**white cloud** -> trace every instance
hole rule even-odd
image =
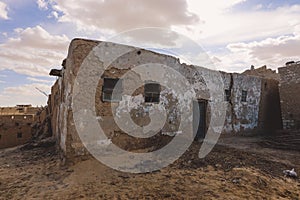
[[[17,29],[16,32],[18,36],[14,38],[10,38],[4,43],[0,45],[0,55],[1,61],[0,66],[0,70],[6,69],[10,69],[20,73],[32,76],[48,76],[49,70],[54,67],[60,66],[62,60],[67,55],[67,51],[69,40],[67,36],[63,35],[52,35],[40,26],[35,26],[37,27],[22,29]]]
[[[227,48],[229,51],[229,53],[223,53],[217,56],[220,60],[217,64],[223,69],[231,71],[242,71],[248,68],[252,65],[259,67],[259,66],[266,65],[273,69],[283,66],[285,62],[293,60],[297,61],[300,60],[300,36],[299,27],[295,27],[294,34],[283,36],[268,38],[258,41],[234,43],[228,45]]]
[[[1,18],[6,20],[9,19],[8,14],[8,8],[6,4],[4,2],[0,1],[0,20]]]
[[[227,71],[242,71],[251,65],[260,66],[266,64],[274,69],[289,60],[299,60],[300,44],[300,5],[278,7],[266,10],[263,5],[253,5],[247,10],[240,11],[231,9],[236,5],[247,0],[228,0],[224,1],[214,0],[207,1],[191,0],[91,0],[84,1],[76,0],[34,0],[41,10],[48,10],[49,17],[57,19],[59,23],[47,24],[47,30],[51,30],[57,33],[64,33],[74,36],[82,35],[84,36],[91,35],[95,38],[103,37],[107,38],[111,35],[126,30],[144,27],[156,27],[169,28],[179,32],[210,49],[215,47],[220,48],[208,53],[219,69]],[[0,95],[0,105],[14,105],[20,103],[45,104],[47,99],[34,88],[37,87],[46,92],[50,92],[51,81],[41,79],[34,76],[48,76],[49,70],[54,67],[60,66],[62,60],[67,54],[67,50],[70,40],[65,34],[51,34],[40,26],[15,29],[14,37],[10,37],[11,33],[0,33],[8,39],[0,45],[0,70],[10,69],[23,74],[30,75],[27,79],[33,83],[17,87],[6,88]],[[152,39],[156,37],[161,39],[160,43],[169,42],[177,38],[167,34],[141,33],[132,34],[139,41]],[[9,19],[7,5],[0,0],[0,19]],[[193,63],[201,61],[201,56],[195,58],[194,54],[188,54],[194,49],[187,49],[187,54],[183,54]],[[26,1],[10,0],[8,5],[14,3],[22,3]],[[74,23],[78,29],[76,32]]]
[[[261,41],[267,38],[276,38],[282,35],[294,35],[295,27],[300,24],[300,5],[288,5],[269,10],[264,9],[263,5],[254,5],[245,11],[232,10],[233,6],[244,2],[247,0],[237,0],[217,1],[219,0],[203,1],[196,0],[156,1],[141,0],[131,1],[127,0],[122,2],[115,0],[90,1],[52,0],[52,8],[59,13],[58,18],[60,22],[72,22],[82,29],[98,30],[102,33],[114,34],[116,32],[137,27],[158,26],[171,29],[177,31],[190,38],[209,49],[216,46],[221,46],[225,47],[229,44],[233,44],[248,41]],[[265,62],[275,66],[275,62],[273,58],[266,59],[251,57],[249,52],[245,53],[241,48],[236,52],[226,51],[219,54],[211,54],[216,60],[220,59],[228,65],[226,69],[222,63],[221,66],[228,71],[240,71],[246,66],[256,63]],[[151,37],[147,34],[130,34],[137,40],[141,41],[156,38],[160,38],[159,43],[171,42],[177,38],[168,35],[157,35],[150,33]],[[279,50],[281,56],[286,56],[291,53],[283,53],[285,49]],[[105,30],[112,30],[112,32],[105,32]],[[163,37],[168,36],[168,40]]]
[[[23,104],[42,105],[46,105],[47,101],[47,97],[41,93],[36,89],[36,87],[40,89],[48,94],[50,93],[50,86],[45,84],[40,84],[34,83],[36,84],[28,84],[16,87],[11,87],[5,88],[3,92],[1,93],[0,94],[0,105],[3,106],[13,106],[19,104]]]
[[[39,78],[27,77],[27,80],[37,83],[45,83],[52,84],[54,81],[42,79]]]
[[[37,3],[40,9],[42,9],[47,10],[48,8],[48,2],[47,2],[44,0],[37,0]]]
[[[258,4],[254,6],[254,10],[259,10],[263,8],[263,5],[262,4]]]
[[[232,9],[232,6],[243,1],[221,1],[214,0],[205,2],[205,6],[201,1],[192,0],[188,0],[190,10],[198,15],[198,17],[206,22],[192,28],[192,32],[175,27],[175,29],[196,41],[212,52],[208,52],[218,69],[226,71],[236,72],[240,72],[250,67],[251,64],[258,66],[267,65],[274,69],[283,65],[286,61],[293,60],[299,60],[300,44],[299,46],[300,24],[300,5],[289,5],[283,6],[270,10],[265,10],[263,6],[257,5],[255,10],[255,5],[248,10],[240,11]]]
[[[56,19],[60,18],[59,17],[59,16],[58,12],[54,11],[53,12],[52,10],[51,15],[49,15],[50,18],[53,17]]]
[[[191,32],[185,31],[185,34],[197,41],[206,46],[221,45],[227,45],[228,43],[232,43],[244,41],[248,41],[261,39],[269,37],[275,37],[280,35],[291,34],[295,26],[300,23],[300,5],[289,5],[276,8],[272,10],[267,10],[263,9],[257,10],[250,8],[247,10],[240,11],[232,9],[232,6],[243,1],[220,1],[214,0],[208,1],[188,0],[189,8],[192,12],[197,14],[199,18],[206,22],[194,27]]]
[[[77,24],[79,28],[83,29],[112,30],[118,32],[134,28],[147,27],[161,27],[168,28],[174,25],[191,25],[199,21],[198,17],[193,13],[189,12],[187,8],[187,2],[184,0],[139,0],[125,0],[121,1],[117,0],[87,1],[59,0],[53,0],[52,6],[55,10],[64,13],[59,19],[62,22],[72,22]]]

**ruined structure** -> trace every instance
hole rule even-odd
[[[245,74],[244,75],[256,76],[267,79],[271,79],[279,81],[280,80],[280,76],[275,70],[269,69],[268,69],[266,65],[262,66],[263,67],[256,68],[252,65],[250,70],[247,70],[241,74]]]
[[[36,114],[40,108],[34,107],[30,105],[18,105],[14,107],[1,107],[0,110],[0,148],[4,148],[13,147],[19,145],[24,144],[29,141],[32,137],[32,126],[36,119]]]
[[[300,62],[292,62],[294,61],[286,63],[286,66],[278,68],[278,71],[280,75],[280,87],[279,85],[280,93],[280,98],[282,115],[283,127],[285,129],[300,129],[300,97],[299,93],[300,89]]]
[[[267,130],[272,128],[267,124],[275,124],[276,128],[281,126],[280,117],[280,106],[275,103],[268,107],[268,103],[274,98],[278,98],[278,81],[260,76],[220,72],[223,86],[212,75],[210,80],[204,80],[204,76],[215,72],[208,69],[191,65],[181,64],[179,60],[173,57],[138,48],[125,46],[131,51],[122,55],[105,67],[105,55],[100,60],[94,59],[90,60],[103,74],[96,71],[86,72],[91,79],[96,77],[98,82],[91,84],[91,91],[93,84],[97,85],[95,96],[95,110],[98,121],[110,141],[124,149],[133,151],[144,148],[155,149],[168,143],[174,135],[180,134],[178,126],[181,118],[178,106],[180,102],[191,102],[199,108],[200,120],[196,120],[193,125],[196,133],[196,138],[203,138],[210,123],[211,109],[213,100],[207,88],[209,83],[222,89],[222,99],[218,102],[226,106],[225,124],[222,128],[222,133],[230,133]],[[88,91],[74,94],[74,84],[78,84],[76,78],[82,65],[93,50],[100,44],[107,46],[107,55],[118,52],[113,48],[126,48],[122,45],[81,39],[75,39],[70,44],[69,51],[62,70],[59,74],[58,79],[52,88],[48,104],[51,114],[51,123],[53,134],[67,158],[81,157],[88,154],[78,135],[74,121],[73,102],[74,97],[80,96],[79,101],[84,101],[86,97],[90,95]],[[164,86],[159,84],[155,80],[151,80],[151,76],[145,77],[133,70],[135,66],[143,65],[145,63],[158,63],[169,66],[184,76],[188,81],[190,85],[197,93],[192,96],[186,93],[182,96],[174,94]],[[165,123],[155,136],[148,138],[136,138],[123,132],[116,123],[113,114],[115,112],[120,115],[129,113],[133,121],[142,128],[147,126],[150,121],[149,114],[152,108],[161,106],[165,106],[168,112]],[[158,73],[158,76],[172,79],[172,75],[165,73]],[[126,89],[136,85],[142,85],[131,92]],[[180,80],[174,79],[171,83],[175,84]],[[274,115],[271,111],[274,106],[276,111]],[[89,78],[82,82],[88,84]],[[130,131],[135,132],[141,129],[133,129]],[[146,67],[151,70],[151,65]]]
[[[282,130],[282,122],[280,102],[279,89],[280,75],[274,70],[269,69],[265,66],[260,67],[255,69],[253,65],[252,68],[242,73],[242,74],[251,76],[260,77],[262,82],[261,90],[260,113],[258,117],[259,122],[261,131],[262,129],[265,134],[273,134],[277,130]]]

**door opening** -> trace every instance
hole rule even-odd
[[[204,139],[206,134],[206,117],[207,105],[207,101],[205,100],[198,100],[193,102],[193,124],[194,140],[197,141],[201,139]]]

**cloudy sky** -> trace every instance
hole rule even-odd
[[[241,72],[253,65],[257,67],[265,65],[273,69],[280,67],[286,62],[292,60],[300,60],[300,0],[228,0],[224,1],[214,0],[207,1],[193,0],[0,0],[0,106],[12,106],[19,104],[45,105],[47,100],[46,96],[39,92],[36,88],[48,93],[55,79],[48,76],[50,68],[60,68],[61,61],[66,57],[68,46],[72,38],[77,37],[105,40],[124,31],[149,27],[158,27],[175,31],[191,39],[201,46],[214,62],[217,69],[230,72]],[[141,39],[148,40],[145,35],[140,35]]]

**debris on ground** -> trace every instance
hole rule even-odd
[[[283,173],[287,176],[293,178],[297,178],[297,174],[294,169],[294,168],[291,170],[284,170]]]

